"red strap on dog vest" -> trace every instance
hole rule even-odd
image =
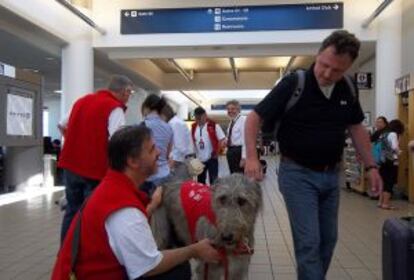
[[[226,252],[224,248],[219,248],[218,251],[222,259],[222,261],[224,269],[224,280],[228,280],[228,260]],[[204,280],[208,280],[208,263],[205,263],[204,268]]]

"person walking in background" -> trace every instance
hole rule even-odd
[[[94,93],[82,97],[75,102],[68,118],[62,121],[59,126],[62,133],[65,139],[58,164],[58,167],[64,169],[65,192],[67,203],[61,229],[61,241],[62,243],[70,224],[74,216],[86,198],[98,184],[100,180],[104,177],[108,167],[107,150],[108,140],[113,133],[121,126],[125,124],[125,115],[126,105],[133,90],[133,83],[128,77],[119,75],[114,75],[111,79],[107,89],[101,89]]]
[[[277,138],[281,153],[278,181],[280,190],[285,201],[292,231],[297,268],[298,280],[320,280],[325,279],[333,254],[337,240],[339,197],[340,193],[338,183],[338,164],[341,158],[345,141],[345,131],[348,130],[357,150],[361,156],[364,163],[373,189],[379,193],[382,188],[382,181],[372,155],[368,132],[362,124],[364,115],[357,97],[355,86],[344,76],[359,54],[360,42],[354,35],[344,30],[334,32],[323,41],[315,62],[305,73],[301,72],[293,73],[284,77],[247,117],[245,130],[246,154],[245,175],[261,180],[263,175],[256,151],[256,139],[262,120],[265,126],[280,122]],[[286,113],[285,108],[295,92],[301,76],[306,80],[299,99]]]
[[[371,136],[371,142],[376,142],[381,134],[386,130],[388,126],[388,122],[387,118],[383,116],[378,116],[375,123],[375,130],[373,134]]]
[[[171,151],[173,142],[173,132],[170,126],[161,117],[161,112],[167,104],[166,100],[155,94],[150,94],[144,101],[142,104],[141,111],[144,118],[144,124],[151,129],[154,141],[157,148],[160,152],[157,162],[158,167],[157,172],[148,178],[143,186],[143,190],[151,196],[151,202],[148,206],[147,211],[151,214],[154,209],[161,203],[161,193],[162,195],[161,187],[162,183],[166,181],[170,174],[170,169],[168,161],[169,155]]]
[[[191,133],[197,157],[204,165],[204,170],[197,178],[198,182],[206,184],[206,176],[208,171],[210,185],[211,183],[212,185],[218,176],[218,157],[220,148],[224,147],[225,141],[225,136],[223,131],[220,126],[208,118],[205,110],[201,107],[197,107],[194,111],[195,121],[192,125],[191,129]]]
[[[399,140],[400,136],[404,133],[405,128],[403,123],[400,120],[396,119],[390,122],[387,129],[380,135],[377,141],[381,141],[383,143],[382,148],[382,153],[380,167],[379,171],[381,176],[384,183],[384,187],[382,192],[379,198],[378,206],[383,209],[391,210],[396,208],[390,204],[390,202],[393,191],[394,186],[397,182],[398,176],[398,159],[400,152],[399,144]]]
[[[241,107],[239,101],[235,100],[231,100],[226,103],[227,114],[230,119],[227,131],[227,151],[226,155],[230,173],[243,173],[242,162],[242,152],[244,144],[244,136],[245,116],[241,116]]]
[[[170,168],[175,169],[173,168],[180,164],[184,164],[186,158],[194,155],[194,151],[191,137],[190,130],[186,123],[182,119],[177,116],[172,108],[168,103],[162,110],[161,113],[162,118],[171,126],[173,133],[173,143],[172,148],[169,159],[170,159]]]

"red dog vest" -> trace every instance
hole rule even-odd
[[[212,210],[211,201],[211,191],[209,186],[199,183],[190,180],[183,183],[181,187],[180,195],[183,208],[186,216],[189,229],[192,240],[192,242],[196,242],[195,234],[196,224],[198,220],[203,216],[205,216],[211,224],[215,224],[216,220],[215,214]]]

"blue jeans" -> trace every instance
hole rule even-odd
[[[333,170],[322,172],[317,172],[297,164],[291,161],[281,161],[279,169],[279,187],[285,201],[292,231],[297,265],[298,280],[323,280],[329,267],[337,240],[338,214],[339,199],[338,170]]]
[[[82,205],[84,201],[92,192],[99,183],[99,181],[83,177],[69,171],[65,169],[64,172],[65,192],[67,201],[67,205],[65,211],[62,223],[61,232],[61,244],[63,241],[69,228],[73,218],[78,211]]]

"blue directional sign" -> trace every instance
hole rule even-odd
[[[254,31],[285,30],[330,29],[338,29],[343,27],[343,3],[319,3],[315,4],[304,4],[257,6],[192,8],[172,9],[132,10],[121,10],[121,34],[143,34],[166,33],[192,33],[215,32]]]

